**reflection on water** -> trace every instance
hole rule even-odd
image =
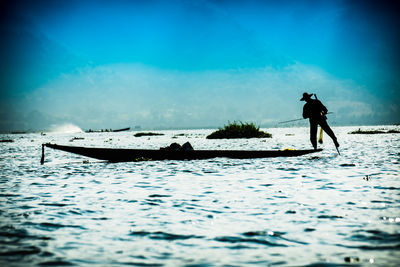
[[[273,139],[221,140],[206,140],[209,130],[163,131],[164,136],[135,138],[132,132],[108,133],[47,134],[2,135],[2,139],[14,139],[13,143],[0,143],[0,265],[5,266],[131,265],[136,266],[207,266],[288,265],[293,266],[320,265],[371,264],[397,266],[400,260],[400,215],[399,211],[400,189],[399,173],[400,135],[350,135],[346,133],[359,127],[335,128],[340,141],[342,155],[338,156],[330,139],[326,141],[323,152],[302,157],[241,160],[219,158],[207,160],[181,161],[147,161],[110,164],[50,149],[46,149],[46,163],[40,166],[41,142],[76,145],[109,147],[158,148],[174,142],[182,143],[189,141],[195,149],[263,149],[310,148],[307,128],[268,129],[273,135]]]

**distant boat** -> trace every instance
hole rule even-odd
[[[28,132],[24,131],[12,131],[11,134],[25,134]]]
[[[88,133],[92,133],[107,132],[116,132],[129,131],[130,129],[130,127],[126,127],[128,128],[117,129],[113,130],[114,129],[108,129],[94,130],[88,129],[90,130],[84,132]]]
[[[119,129],[113,130],[112,131],[112,132],[116,132],[129,131],[130,129],[130,127],[128,127],[126,128]]]
[[[1,138],[0,143],[11,143],[15,141],[11,139],[10,139],[2,139]]]
[[[186,150],[178,150],[180,151],[172,150],[140,149],[134,149],[100,148],[90,147],[68,146],[47,143],[42,145],[42,164],[44,161],[44,147],[47,147],[97,159],[102,160],[106,160],[110,162],[125,162],[141,160],[185,160],[206,159],[222,157],[224,158],[243,159],[259,158],[280,157],[293,157],[322,151],[322,149],[312,150]]]

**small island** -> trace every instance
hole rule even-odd
[[[133,135],[136,137],[149,136],[160,136],[165,135],[161,133],[145,132],[140,132]]]
[[[349,132],[348,134],[385,134],[400,133],[400,131],[398,130],[393,129],[389,130],[382,130],[384,129],[378,130],[365,130],[357,129],[359,130]]]
[[[272,138],[272,134],[265,132],[259,130],[259,127],[255,126],[254,123],[245,123],[239,122],[241,123],[236,122],[230,123],[227,124],[229,125],[225,125],[224,128],[218,130],[212,133],[205,138],[210,139],[225,139],[246,138]]]

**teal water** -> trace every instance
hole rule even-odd
[[[301,157],[240,160],[220,158],[207,160],[181,161],[150,161],[119,163],[108,163],[49,149],[46,150],[46,163],[40,166],[41,144],[47,142],[70,145],[108,147],[158,148],[174,142],[182,143],[189,141],[195,149],[279,149],[288,148],[309,149],[308,128],[284,128],[266,129],[273,134],[273,139],[221,140],[208,140],[204,138],[212,130],[192,130],[160,131],[165,136],[133,137],[134,132],[108,133],[48,133],[44,136],[37,134],[1,135],[0,139],[13,139],[13,143],[0,143],[0,266],[273,266],[332,266],[353,265],[397,266],[400,262],[400,134],[370,135],[351,135],[347,133],[360,127],[336,127],[335,131],[341,144],[341,157],[337,153],[332,142],[325,135],[322,152]],[[71,141],[76,136],[84,139]]]

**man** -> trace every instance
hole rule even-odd
[[[303,93],[303,97],[299,101],[305,101],[306,103],[303,108],[303,118],[309,118],[310,126],[310,140],[314,148],[317,149],[317,131],[318,125],[331,137],[337,149],[340,146],[335,135],[332,130],[329,126],[326,121],[326,115],[328,111],[326,107],[317,99],[310,99],[313,94]]]

